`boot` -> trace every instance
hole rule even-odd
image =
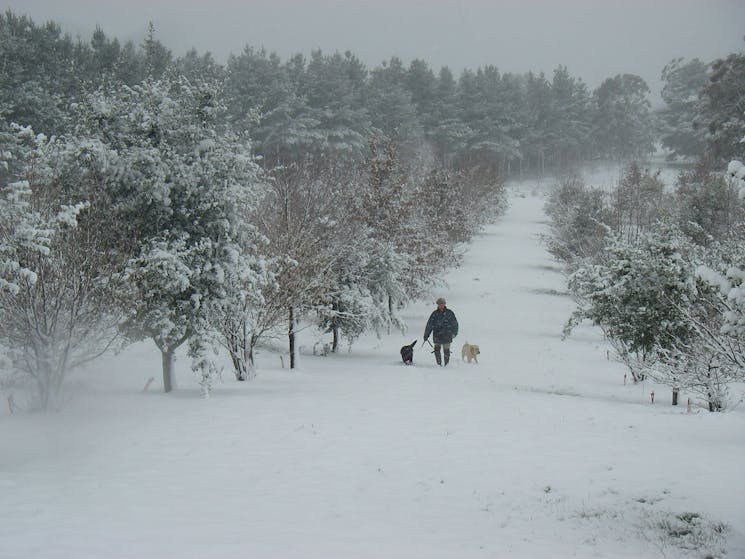
[[[434,351],[436,362],[438,366],[441,366],[442,365],[442,361],[439,347],[436,347]]]
[[[444,365],[447,366],[449,362],[450,358],[450,354],[451,354],[450,350],[444,350]]]

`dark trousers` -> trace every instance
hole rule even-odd
[[[450,350],[451,343],[434,343],[434,350],[436,362],[439,366],[443,364],[443,360],[441,356],[441,349],[442,347],[444,358],[444,365],[447,366],[449,362],[451,353]]]

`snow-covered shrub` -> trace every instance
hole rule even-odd
[[[732,160],[729,164],[727,169],[728,173],[735,181],[738,193],[739,199],[745,199],[745,164],[738,160]]]
[[[735,238],[742,233],[742,229],[745,224],[745,204],[738,197],[737,188],[721,172],[712,170],[707,163],[702,161],[689,171],[682,173],[678,176],[675,195],[677,220],[680,229],[699,245],[708,245],[716,241],[724,241]]]
[[[645,232],[655,229],[658,222],[666,217],[666,207],[669,198],[665,194],[665,184],[660,178],[660,172],[641,167],[639,163],[635,161],[625,167],[620,179],[610,195],[611,223],[615,232],[629,240],[634,240]]]
[[[549,229],[550,233],[544,239],[552,255],[570,267],[575,266],[578,261],[595,256],[602,250],[608,240],[610,216],[606,201],[606,193],[600,189],[589,187],[578,177],[572,177],[563,180],[552,190],[546,202],[545,211],[550,219]]]
[[[53,408],[67,373],[79,365],[96,357],[117,343],[118,336],[116,326],[120,315],[114,297],[119,284],[117,276],[127,255],[120,250],[123,245],[113,230],[109,199],[103,186],[106,166],[113,155],[101,144],[72,137],[48,139],[18,127],[19,142],[25,146],[20,171],[22,180],[11,183],[1,190],[0,205],[5,219],[0,228],[0,340],[15,373],[32,380],[35,390],[36,406],[43,409]]]
[[[645,234],[636,242],[615,238],[599,262],[584,265],[570,276],[568,284],[571,291],[577,298],[578,308],[573,314],[564,331],[568,335],[576,324],[587,318],[600,327],[610,339],[620,342],[619,358],[630,368],[633,378],[637,380],[644,375],[643,367],[656,357],[659,349],[686,342],[694,334],[690,325],[684,318],[683,309],[688,307],[693,290],[693,265],[689,257],[692,246],[674,229],[663,228],[659,231]]]
[[[262,257],[249,254],[238,254],[234,256],[242,261],[226,271],[225,277],[226,297],[211,301],[208,311],[208,320],[212,327],[218,334],[217,341],[228,353],[232,361],[234,374],[237,380],[244,381],[253,378],[256,373],[254,355],[255,348],[263,336],[276,325],[277,321],[271,314],[271,294],[276,293],[276,284],[274,276],[269,268],[270,264]]]
[[[708,264],[697,266],[694,277],[696,288],[688,305],[679,307],[679,311],[693,333],[692,337],[683,343],[674,344],[653,369],[653,374],[659,378],[674,378],[676,383],[703,398],[711,411],[719,411],[740,400],[743,395],[732,388],[745,381],[745,260],[745,253],[738,242],[725,245],[715,245],[707,256]]]

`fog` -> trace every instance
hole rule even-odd
[[[406,63],[417,57],[425,60],[436,70],[447,65],[457,74],[464,69],[493,64],[502,72],[552,72],[560,63],[594,89],[604,79],[620,73],[638,73],[657,92],[661,70],[673,57],[698,58],[709,61],[744,48],[745,0],[529,0],[378,0],[374,2],[357,0],[252,0],[241,2],[230,0],[130,0],[126,2],[107,0],[2,0],[0,7],[31,16],[38,24],[50,20],[60,23],[64,30],[87,41],[97,24],[110,36],[139,43],[145,36],[149,20],[155,25],[157,36],[177,57],[194,46],[200,53],[210,51],[220,63],[249,45],[276,52],[282,59],[319,48],[326,52],[351,50],[371,68],[396,55]]]

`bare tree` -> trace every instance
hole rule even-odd
[[[330,194],[327,172],[309,163],[302,165],[298,164],[276,170],[273,174],[270,191],[257,213],[256,218],[260,231],[269,241],[268,248],[271,270],[277,282],[277,289],[269,292],[260,316],[261,329],[268,330],[272,326],[279,326],[280,316],[285,316],[291,368],[296,368],[296,331],[299,314],[318,304],[332,279],[332,266],[337,256],[334,250],[335,218],[339,213],[338,200]]]

